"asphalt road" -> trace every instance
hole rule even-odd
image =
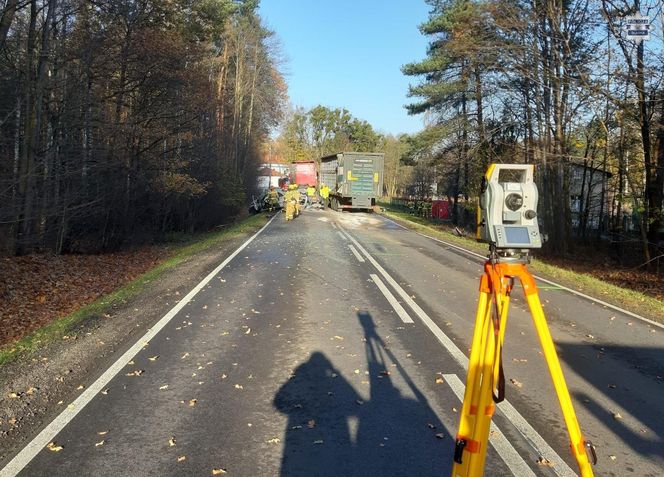
[[[473,328],[481,259],[417,234],[376,215],[307,210],[295,222],[286,222],[281,214],[227,263],[181,301],[179,310],[173,310],[102,375],[92,377],[79,397],[2,471],[0,475],[118,475],[351,476],[382,475],[449,476],[465,376],[464,365]],[[596,445],[599,460],[594,475],[663,476],[664,470],[664,330],[548,285],[540,287],[542,300],[584,435]],[[569,452],[566,431],[531,321],[519,290],[514,291],[504,354],[508,402],[499,406],[485,472],[490,476],[573,475],[576,465]],[[554,463],[551,467],[538,464],[540,456]]]

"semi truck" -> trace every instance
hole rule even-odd
[[[320,187],[327,186],[329,190],[328,206],[335,210],[354,209],[371,211],[375,205],[377,197],[381,195],[383,187],[384,153],[344,152],[323,157],[320,161]]]

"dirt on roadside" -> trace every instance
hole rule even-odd
[[[63,410],[99,375],[227,256],[241,244],[250,234],[246,233],[193,255],[177,266],[165,272],[155,281],[146,285],[145,290],[122,305],[116,305],[99,316],[91,317],[62,339],[49,344],[31,356],[0,366],[0,468],[47,423]]]

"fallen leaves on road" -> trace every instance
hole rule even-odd
[[[324,443],[324,441],[322,440],[315,440],[314,439],[313,444],[318,445],[320,445]]]
[[[109,388],[107,388],[103,390],[102,389],[101,394],[106,395],[108,394],[109,390]]]
[[[102,440],[100,441],[96,443],[95,442],[95,447],[100,447],[104,445],[105,444],[105,440]]]
[[[164,390],[168,389],[169,385],[167,384],[161,386],[160,385],[159,390]]]
[[[521,388],[523,385],[524,384],[515,379],[511,378],[510,377],[510,382],[515,386],[519,388]]]
[[[226,474],[227,472],[227,470],[222,468],[214,468],[216,469],[212,469],[212,475],[217,475]]]
[[[316,427],[316,421],[313,419],[312,419],[307,422],[307,427],[310,429],[312,429]]]
[[[63,450],[64,448],[63,446],[59,445],[55,442],[53,442],[55,441],[51,442],[46,446],[49,451],[55,452],[59,452]]]
[[[537,461],[537,464],[541,466],[550,467],[554,467],[554,463],[551,461],[545,458],[540,456]]]
[[[171,437],[168,441],[169,446],[172,447],[176,445],[176,441],[175,437]]]
[[[614,413],[613,412],[613,417],[615,420],[619,420],[623,419],[623,416],[618,412]]]
[[[153,362],[157,360],[158,358],[159,360],[159,355],[155,355],[157,356],[149,357],[148,356],[148,360]]]
[[[442,433],[439,433],[435,434],[435,436],[437,439],[444,439],[445,435]]]
[[[126,376],[131,377],[141,376],[145,371],[141,369],[139,369],[129,373],[126,373]]]
[[[184,455],[177,457],[177,462],[184,462],[186,460],[186,456]]]
[[[189,407],[195,407],[197,404],[197,399],[190,399],[188,403]]]
[[[267,443],[272,444],[276,444],[280,442],[280,439],[278,437],[274,437],[274,438],[268,440]]]
[[[435,380],[435,383],[438,384],[444,384],[444,380],[441,376],[437,376]]]
[[[190,356],[190,353],[189,352],[185,352],[181,357],[181,359],[185,359]]]

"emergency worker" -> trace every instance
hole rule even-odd
[[[313,205],[315,197],[316,192],[316,188],[312,185],[309,185],[306,190],[308,205]]]
[[[293,189],[292,190],[293,197],[295,201],[295,217],[299,216],[301,212],[301,195],[298,189],[298,185],[296,184],[292,184],[288,187]]]
[[[329,195],[329,188],[327,185],[323,184],[320,188],[320,195],[324,207],[327,207],[328,203]]]
[[[279,203],[278,193],[277,192],[274,187],[275,186],[270,186],[269,191],[267,195],[267,199],[269,210],[271,211],[277,208]]]
[[[296,194],[299,195],[296,189],[296,185],[289,185],[288,190],[284,195],[284,199],[286,218],[287,221],[295,219],[296,214],[296,205],[297,201]]]

